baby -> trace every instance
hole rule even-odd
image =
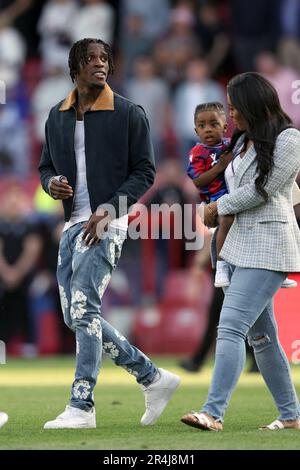
[[[227,130],[227,125],[225,111],[223,105],[217,102],[211,102],[198,105],[195,110],[194,116],[195,130],[201,142],[191,149],[189,156],[189,164],[187,170],[188,175],[199,190],[200,199],[207,204],[216,200],[228,192],[224,176],[224,172],[232,157],[230,153],[226,154],[226,150],[231,140],[223,137]],[[216,268],[215,287],[225,287],[229,285],[229,273],[227,263],[221,259],[219,255],[227,234],[235,216],[222,216],[218,218],[219,228],[216,239],[218,258]]]

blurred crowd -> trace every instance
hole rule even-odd
[[[50,108],[66,96],[73,86],[68,73],[68,53],[72,44],[82,37],[99,37],[110,44],[114,52],[115,72],[109,81],[115,91],[144,107],[149,119],[158,170],[157,180],[144,202],[188,203],[197,201],[197,194],[185,175],[188,151],[196,143],[193,118],[195,106],[201,102],[220,101],[226,106],[226,82],[236,73],[255,70],[267,77],[277,89],[283,108],[293,120],[296,127],[300,127],[299,105],[292,102],[293,84],[300,79],[300,1],[294,0],[148,0],[0,0],[0,85],[5,87],[5,98],[0,105],[0,339],[7,342],[11,351],[23,354],[35,354],[36,348],[40,352],[68,350],[70,343],[67,332],[61,324],[55,274],[57,250],[62,221],[60,204],[50,199],[39,187],[37,167],[44,138],[44,126]],[[176,247],[177,255],[162,242],[157,242],[156,284],[150,294],[143,279],[143,253],[148,251],[142,244],[128,240],[123,258],[105,300],[110,305],[141,305],[147,296],[160,297],[163,293],[163,280],[169,269],[184,269],[193,263],[192,255],[184,250],[184,242]],[[229,136],[232,129],[229,122]]]

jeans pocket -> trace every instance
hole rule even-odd
[[[105,248],[106,246],[106,257],[107,261],[111,264],[113,270],[117,269],[116,268],[121,255],[123,243],[124,243],[124,239],[121,235],[116,233],[113,233],[107,238]]]

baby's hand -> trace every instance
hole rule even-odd
[[[219,161],[219,165],[221,165],[223,170],[225,170],[230,162],[232,161],[232,154],[231,152],[229,153],[225,153],[221,155]]]

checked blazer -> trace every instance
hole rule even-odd
[[[300,233],[293,209],[292,198],[292,190],[293,184],[300,168],[300,132],[292,127],[280,133],[277,138],[274,153],[274,167],[264,188],[268,194],[267,202],[257,193],[255,186],[255,179],[257,175],[256,153],[253,145],[248,149],[236,171],[234,182],[235,189],[229,194],[224,195],[217,201],[218,215],[234,214],[235,217],[220,254],[224,260],[236,266],[248,268],[258,268],[286,272],[300,271]],[[237,143],[236,148],[240,147],[241,139]]]

